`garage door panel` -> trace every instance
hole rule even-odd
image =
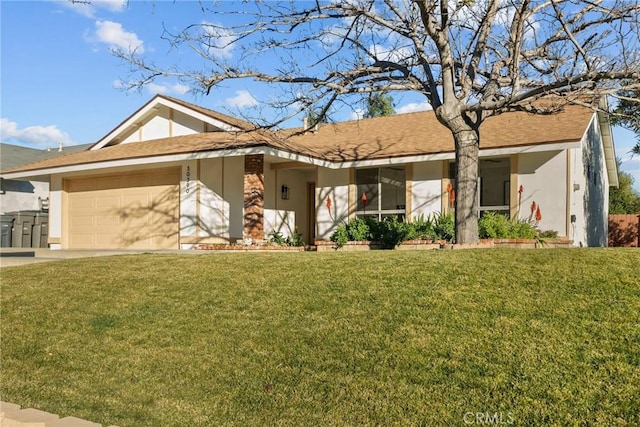
[[[120,233],[101,233],[96,235],[95,242],[96,247],[112,248],[120,243]]]
[[[121,226],[121,216],[117,214],[113,215],[95,215],[95,224],[100,227]]]
[[[84,178],[67,182],[66,187],[69,194],[68,211],[69,224],[68,239],[70,248],[102,248],[107,249],[118,248],[141,249],[178,249],[179,169],[174,169],[160,170],[107,177],[93,180]]]
[[[122,203],[121,195],[109,194],[105,194],[101,192],[97,192],[96,196],[96,202],[95,206],[100,209],[116,209],[120,207]]]
[[[84,209],[88,209],[92,210],[95,209],[97,200],[93,197],[80,195],[71,199],[69,204],[70,208],[74,210]]]
[[[91,248],[96,247],[95,239],[92,234],[77,234],[70,237],[70,247],[77,248]]]
[[[74,216],[70,218],[70,226],[79,230],[84,227],[88,230],[93,230],[96,225],[96,218],[91,215],[84,215],[82,216]]]

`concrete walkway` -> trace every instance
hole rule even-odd
[[[61,418],[57,415],[31,408],[23,409],[18,405],[5,402],[0,402],[0,427],[102,427],[101,424],[96,423],[69,416]]]

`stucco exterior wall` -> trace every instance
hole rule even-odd
[[[182,163],[182,175],[180,185],[180,229],[181,245],[182,249],[188,249],[197,243],[222,243],[242,239],[243,231],[243,156],[238,157],[218,158],[195,160]]]
[[[313,169],[272,169],[270,163],[265,168],[265,233],[267,237],[272,231],[280,232],[284,236],[292,236],[295,231],[301,234],[305,242],[310,242],[309,217],[309,203],[307,191],[309,183],[313,183],[315,179],[315,173]],[[282,185],[289,187],[289,200],[282,200]]]
[[[587,246],[607,246],[608,214],[608,193],[609,185],[600,130],[595,119],[589,127],[585,136],[582,153],[584,167],[583,171],[586,181],[583,205],[585,220],[585,241]]]
[[[423,215],[426,217],[433,213],[441,211],[442,171],[442,161],[431,161],[427,162],[413,163],[413,179],[411,188],[412,196],[412,208],[411,219],[415,219]]]
[[[205,123],[198,119],[178,111],[171,111],[168,107],[162,106],[153,117],[131,132],[123,141],[123,143],[129,143],[175,136],[186,135],[205,131]]]
[[[203,132],[205,129],[204,123],[198,119],[178,111],[174,111],[173,114],[172,132],[172,136],[177,136],[191,134],[199,132]]]
[[[169,132],[170,130],[170,126],[168,118],[165,115],[167,111],[163,111],[163,116],[155,116],[151,118],[148,122],[143,125],[140,132],[140,136],[141,140],[150,140],[162,138],[170,136]]]
[[[575,216],[575,221],[571,225],[570,238],[574,239],[574,246],[607,246],[608,223],[609,183],[600,131],[595,119],[587,130],[581,144],[581,148],[570,150],[569,155],[571,167],[571,179],[572,185],[570,214]]]
[[[40,210],[40,206],[38,201],[38,197],[45,199],[49,196],[49,182],[13,180],[4,180],[3,184],[4,194],[0,194],[0,212],[4,213],[25,210]]]
[[[244,156],[224,158],[223,193],[225,200],[228,204],[228,222],[229,224],[228,231],[230,239],[241,239],[243,235],[243,216],[244,196],[243,192],[244,184],[243,180],[244,168]]]
[[[541,208],[542,219],[539,224],[540,230],[556,230],[562,237],[568,234],[566,227],[567,217],[566,201],[567,197],[567,164],[565,151],[550,151],[533,153],[519,154],[517,159],[518,167],[518,184],[523,186],[523,191],[519,217],[526,219],[530,217],[530,205],[535,201],[537,206]]]
[[[198,194],[198,164],[197,160],[187,162],[183,162],[182,167],[180,183],[180,238],[189,237],[197,237],[197,228],[198,208],[197,204]]]
[[[583,202],[585,199],[587,180],[586,182],[585,166],[582,153],[583,147],[569,150],[571,183],[571,187],[570,214],[571,218],[569,234],[569,238],[573,240],[575,246],[586,246],[586,219],[584,213],[584,207]]]
[[[317,240],[329,240],[331,235],[337,226],[342,223],[348,221],[349,209],[349,168],[333,170],[322,168],[318,168],[317,174],[316,191],[317,223]],[[331,198],[331,209],[326,209],[327,198]]]
[[[51,249],[57,250],[61,248],[63,225],[62,211],[64,199],[63,196],[63,181],[61,175],[52,175],[50,179],[49,204],[49,222],[48,226],[49,236],[49,245]]]
[[[206,239],[207,242],[228,241],[230,234],[229,202],[225,198],[223,186],[223,179],[225,158],[215,158],[213,159],[204,159],[200,161],[200,192],[199,196],[200,202],[200,207],[199,236],[205,238],[215,238],[213,239]]]

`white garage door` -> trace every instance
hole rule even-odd
[[[66,246],[71,249],[179,249],[179,190],[180,168],[169,168],[114,175],[70,179],[64,182],[68,197],[66,209]]]

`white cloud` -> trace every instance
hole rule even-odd
[[[251,107],[257,105],[258,101],[246,90],[240,90],[235,92],[237,96],[228,98],[225,100],[228,105],[232,107],[241,108]]]
[[[189,87],[185,85],[177,83],[175,84],[158,84],[153,82],[146,85],[147,90],[152,94],[174,94],[183,95],[189,91]],[[121,86],[123,82],[119,82]]]
[[[24,128],[19,128],[18,124],[6,118],[0,118],[0,136],[3,142],[13,141],[30,146],[35,146],[39,148],[56,147],[60,141],[65,145],[74,145],[67,133],[60,130],[55,125],[43,126],[32,126]]]
[[[119,48],[127,52],[143,53],[144,51],[143,41],[141,41],[135,33],[131,32],[125,31],[121,24],[116,22],[106,20],[102,21],[98,20],[95,24],[96,29],[95,36],[91,41],[95,41],[107,44],[112,48]]]
[[[374,57],[381,61],[388,61],[400,63],[405,59],[413,56],[413,52],[409,49],[405,47],[400,47],[396,46],[392,47],[386,47],[378,44],[374,44],[369,47],[369,53]]]
[[[88,18],[94,18],[99,10],[104,10],[116,13],[124,11],[128,4],[128,0],[91,0],[91,2],[73,2],[66,0],[62,2],[66,7],[79,14]]]
[[[396,114],[402,114],[415,112],[432,110],[432,106],[426,101],[419,103],[410,103],[400,107],[396,109]]]
[[[349,114],[349,120],[359,120],[363,118],[365,113],[365,110],[361,108],[357,108]]]
[[[202,22],[201,27],[201,36],[203,40],[203,48],[210,56],[221,58],[230,58],[233,54],[235,46],[234,38],[231,32],[219,24],[207,22]]]
[[[127,88],[127,84],[125,81],[121,80],[116,80],[112,82],[112,87],[119,90],[122,90]]]

